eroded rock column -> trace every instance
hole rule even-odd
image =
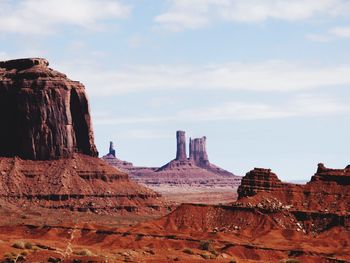
[[[186,147],[186,139],[185,132],[183,131],[178,131],[176,132],[177,142],[177,147],[176,160],[182,161],[187,160]]]

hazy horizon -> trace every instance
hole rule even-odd
[[[271,0],[261,1],[231,0],[170,0],[166,1],[124,0],[74,0],[25,0],[10,1],[0,1],[0,60],[28,57],[44,57],[48,59],[51,67],[65,73],[71,79],[80,81],[86,86],[93,118],[95,141],[101,156],[108,152],[109,141],[114,141],[118,158],[132,162],[139,166],[161,166],[175,157],[175,130],[185,130],[187,138],[207,136],[207,151],[211,162],[238,175],[243,175],[255,167],[271,168],[282,180],[308,180],[315,172],[320,161],[328,167],[343,168],[349,164],[349,151],[346,143],[349,139],[350,57],[350,2],[345,0],[299,0],[293,1]]]

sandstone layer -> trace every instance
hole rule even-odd
[[[80,82],[70,80],[63,74],[48,67],[49,62],[41,58],[28,58],[0,62],[0,120],[3,127],[0,131],[0,156],[12,157],[17,156],[24,159],[39,160],[49,160],[72,156],[76,152],[96,157],[98,153],[94,143],[89,106],[84,87]]]
[[[153,212],[160,209],[162,202],[159,194],[136,183],[129,180],[128,175],[105,163],[97,157],[98,153],[95,146],[88,99],[86,95],[84,86],[79,82],[70,80],[63,74],[48,67],[49,63],[46,59],[38,58],[27,58],[0,62],[0,121],[4,127],[0,131],[0,196],[2,201],[23,206],[34,206],[48,208],[111,213],[118,212]],[[112,144],[110,154],[115,154]]]

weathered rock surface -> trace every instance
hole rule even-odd
[[[96,157],[98,153],[94,143],[89,106],[84,87],[81,83],[68,79],[65,75],[48,67],[48,61],[41,58],[27,58],[0,62],[0,119],[2,126],[0,130],[0,156],[9,157],[17,156],[24,159],[39,160],[51,160],[66,157],[70,157],[77,152]]]
[[[194,172],[190,170],[196,170],[195,174],[200,174],[202,169],[207,171],[205,172],[202,171],[204,178],[209,172],[213,176],[226,176],[231,177],[235,175],[215,165],[210,163],[206,149],[206,137],[190,139],[189,144],[189,149],[190,151],[189,158],[187,158],[185,145],[186,141],[185,132],[183,131],[177,131],[177,153],[176,158],[158,169],[157,172],[172,171],[183,171],[188,173],[188,177]]]
[[[107,164],[96,157],[98,153],[95,147],[89,105],[84,86],[78,82],[70,80],[63,74],[49,68],[47,60],[39,58],[32,58],[0,62],[0,122],[3,126],[0,130],[0,196],[3,201],[23,206],[33,205],[49,208],[112,213],[120,211],[141,212],[152,212],[162,208],[160,195],[147,188],[129,180],[128,175]],[[110,150],[110,156],[116,155],[112,144]]]
[[[271,191],[280,190],[282,186],[282,183],[276,174],[272,173],[270,169],[259,168],[255,168],[249,172],[243,177],[241,181],[241,185],[239,186],[238,191],[239,197],[246,196],[252,196],[256,194],[260,191],[271,192]]]
[[[1,199],[14,204],[22,206],[38,206],[53,209],[66,209],[74,211],[104,213],[112,213],[122,211],[145,213],[162,209],[162,200],[159,194],[130,180],[127,174],[119,171],[113,167],[108,165],[102,160],[85,155],[79,154],[74,154],[72,158],[68,158],[46,161],[39,161],[23,160],[16,157],[12,158],[0,158],[0,185]]]
[[[194,161],[193,162],[198,166],[201,167],[206,167],[210,165],[208,157],[206,150],[206,138],[205,136],[201,138],[190,139],[189,146],[190,150],[189,159]]]
[[[276,175],[269,169],[256,168],[245,175],[242,179],[241,184],[238,189],[238,201],[255,205],[278,208],[287,207],[300,211],[320,211],[328,213],[341,213],[345,211],[350,211],[350,196],[349,187],[350,171],[349,166],[344,169],[332,169],[326,168],[323,164],[319,164],[317,172],[312,176],[311,181],[304,185],[300,185],[281,182]]]
[[[210,201],[219,203],[235,201],[236,194],[236,190],[240,183],[241,177],[233,174],[210,163],[208,157],[206,150],[206,137],[198,138],[190,140],[190,157],[187,159],[186,150],[186,139],[184,131],[176,131],[176,143],[177,147],[175,159],[159,168],[155,167],[141,167],[133,166],[131,163],[118,159],[110,153],[101,158],[108,163],[129,174],[131,179],[161,193],[170,200],[177,202],[184,197],[187,202],[195,202],[203,203],[203,200],[208,200],[210,195],[214,198]],[[175,197],[176,193],[181,194],[181,198]]]
[[[109,155],[111,155],[115,157],[116,157],[116,151],[115,151],[113,142],[111,140],[109,150]]]
[[[176,160],[181,161],[187,160],[186,147],[186,141],[185,132],[183,131],[177,131],[176,135],[177,141],[177,147]]]

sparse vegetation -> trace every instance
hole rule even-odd
[[[75,251],[74,254],[82,256],[93,256],[93,254],[90,250],[86,249],[81,249],[83,250]]]
[[[206,240],[202,240],[204,241],[200,241],[199,248],[199,249],[208,251],[212,249],[212,245],[210,241]]]
[[[137,234],[135,238],[135,241],[139,241],[143,239],[142,238],[145,236],[142,234]]]
[[[17,241],[11,246],[18,249],[25,249],[25,243],[22,241]]]
[[[183,252],[187,254],[194,255],[194,253],[190,248],[186,248],[182,250],[184,251]]]

